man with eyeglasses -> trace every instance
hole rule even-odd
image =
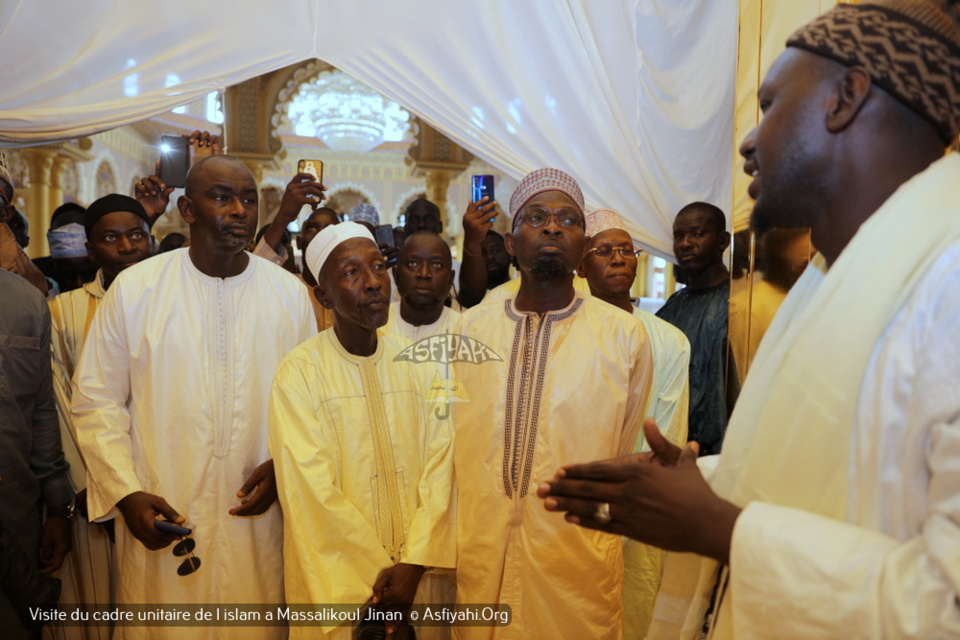
[[[522,180],[510,201],[514,229],[505,236],[506,247],[520,268],[521,286],[515,296],[474,306],[463,315],[461,334],[480,343],[498,357],[458,364],[457,375],[471,401],[456,404],[455,464],[458,486],[458,603],[499,603],[512,607],[512,623],[508,628],[455,627],[457,637],[544,637],[619,638],[621,633],[623,564],[620,539],[577,531],[543,511],[534,493],[538,482],[552,476],[558,462],[612,457],[633,451],[650,387],[653,362],[648,337],[641,321],[598,299],[575,292],[572,273],[583,257],[586,242],[582,192],[573,178],[557,169],[538,169]]]
[[[686,287],[673,294],[656,315],[682,330],[689,340],[691,348],[690,370],[689,426],[688,439],[699,444],[700,456],[720,453],[728,419],[739,392],[739,383],[727,338],[728,326],[729,272],[723,262],[723,253],[731,242],[723,212],[717,206],[703,202],[695,202],[682,207],[673,224],[674,253]]]
[[[277,497],[274,467],[268,450],[267,405],[272,377],[283,356],[315,332],[315,320],[304,286],[288,271],[243,251],[257,227],[258,189],[251,173],[238,158],[218,154],[195,163],[187,174],[185,193],[177,203],[182,218],[190,225],[190,247],[147,259],[121,272],[102,299],[81,353],[74,380],[72,412],[80,450],[87,465],[87,499],[90,521],[115,519],[118,604],[271,604],[283,602],[282,520],[279,508],[270,508]],[[191,528],[202,566],[184,566],[183,556],[166,549],[178,536],[155,528],[158,517]],[[173,627],[120,627],[116,631],[124,638],[183,637],[183,628]],[[230,638],[281,638],[282,628],[234,627]],[[225,634],[213,625],[189,629],[190,638],[220,638]]]
[[[592,295],[638,317],[644,324],[650,339],[653,358],[653,382],[643,416],[654,418],[661,432],[673,445],[684,446],[687,436],[689,343],[682,331],[651,313],[634,306],[630,297],[630,290],[636,278],[639,250],[634,247],[633,241],[619,215],[611,210],[597,209],[586,216],[587,251],[577,270],[579,275],[587,279]],[[663,552],[655,547],[624,540],[624,638],[643,638],[652,618],[654,601],[660,581]],[[633,452],[650,450],[641,431]]]

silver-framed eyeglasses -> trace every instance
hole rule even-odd
[[[611,257],[614,252],[618,252],[621,258],[638,257],[642,250],[631,247],[598,247],[587,250],[587,253],[595,253],[597,257],[606,259]]]
[[[536,228],[543,227],[552,216],[560,227],[569,228],[585,225],[583,219],[579,214],[573,212],[547,213],[536,211],[524,215],[520,218],[520,222],[526,223],[529,227]]]

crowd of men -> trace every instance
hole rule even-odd
[[[455,638],[960,637],[960,394],[960,213],[955,195],[960,159],[944,152],[960,132],[960,9],[922,0],[839,5],[796,32],[759,89],[763,120],[741,145],[755,206],[752,227],[809,228],[818,253],[788,295],[741,382],[728,338],[729,274],[722,258],[731,241],[723,211],[710,203],[690,202],[673,220],[674,252],[684,286],[654,315],[638,309],[631,296],[639,255],[623,216],[604,208],[588,212],[578,181],[558,168],[536,169],[521,180],[508,203],[509,233],[492,231],[501,206],[484,198],[465,207],[462,264],[452,259],[437,205],[420,198],[409,205],[396,247],[382,241],[377,210],[360,204],[346,220],[323,204],[325,187],[307,172],[292,176],[274,221],[257,236],[259,187],[242,161],[221,153],[216,136],[196,131],[189,143],[210,153],[192,165],[176,207],[190,233],[159,247],[150,230],[168,207],[172,188],[150,175],[137,184],[136,198],[115,194],[53,212],[48,261],[27,259],[28,226],[13,206],[13,181],[0,161],[0,619],[5,638],[41,637],[42,610],[73,606],[281,605],[379,611],[385,631],[397,638]],[[93,620],[46,626],[50,638],[222,638],[221,626],[126,626]],[[353,637],[354,622],[231,626],[230,638]],[[414,605],[491,608],[509,615],[478,624],[427,626],[408,615]],[[297,269],[287,226],[309,207],[296,239],[304,264]]]

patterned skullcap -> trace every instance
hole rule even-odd
[[[3,151],[0,149],[0,196],[3,200],[0,205],[12,203],[13,195],[13,180],[7,166],[6,157]]]
[[[611,229],[626,230],[621,217],[614,211],[607,209],[596,209],[585,216],[585,221],[586,229],[585,234],[589,239],[600,233]]]
[[[935,126],[947,144],[960,134],[960,26],[943,10],[944,0],[876,0],[865,4],[842,4],[819,16],[793,34],[787,41],[787,46],[803,49],[851,67],[856,66],[865,68],[875,84]]]
[[[510,211],[512,218],[512,226],[516,227],[519,212],[528,201],[538,194],[550,191],[559,191],[571,198],[576,204],[582,213],[584,209],[584,199],[580,187],[574,179],[563,171],[551,168],[541,168],[530,173],[522,180],[514,191],[510,200]]]
[[[380,220],[378,211],[373,205],[366,203],[360,203],[350,212],[349,220],[353,222],[365,222],[370,224],[375,227],[380,226]]]
[[[314,277],[318,278],[322,267],[336,247],[348,240],[354,238],[365,238],[376,244],[373,236],[367,228],[357,222],[344,222],[342,223],[328,226],[319,232],[311,241],[307,247],[304,258]]]

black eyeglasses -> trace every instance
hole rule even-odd
[[[200,559],[193,554],[196,544],[195,540],[190,537],[192,530],[163,520],[156,520],[154,523],[155,528],[165,533],[170,533],[179,536],[180,540],[173,548],[173,555],[177,557],[182,557],[186,556],[182,563],[178,566],[177,573],[181,576],[186,576],[191,574],[198,570],[201,565]]]
[[[597,257],[604,258],[608,258],[612,256],[614,252],[618,252],[622,258],[637,257],[643,251],[640,249],[636,249],[632,247],[599,247],[588,250],[587,253],[595,253]]]
[[[521,217],[520,221],[533,228],[539,228],[546,224],[550,217],[554,218],[559,226],[566,228],[570,228],[578,226],[583,226],[583,218],[577,214],[572,212],[562,212],[558,214],[535,211]]]

